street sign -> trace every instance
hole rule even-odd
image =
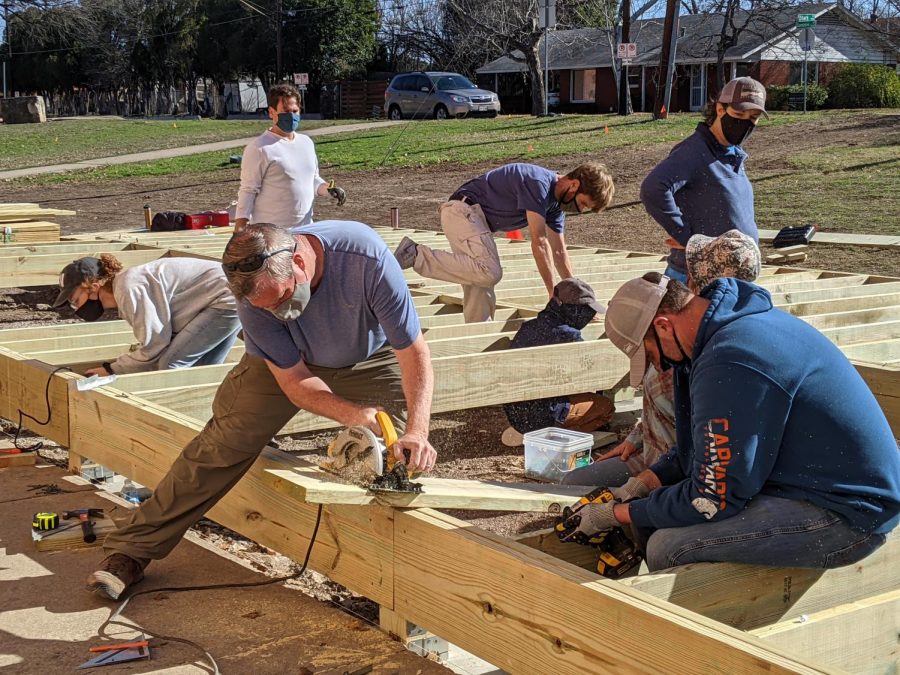
[[[813,28],[805,28],[800,31],[799,38],[799,45],[804,52],[809,52],[814,48],[816,40],[815,34]]]
[[[293,83],[298,86],[305,86],[309,84],[309,78],[308,73],[293,73]]]
[[[637,57],[637,43],[629,42],[631,43],[619,43],[617,46],[617,58],[631,60]]]
[[[800,14],[797,18],[797,28],[803,29],[804,28],[813,28],[816,24],[816,16],[813,14]]]
[[[556,25],[556,0],[540,0],[538,7],[539,28],[544,29],[553,29]]]

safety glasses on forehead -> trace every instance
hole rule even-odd
[[[288,252],[292,254],[296,252],[297,244],[295,243],[293,247],[279,249],[268,253],[258,254],[233,262],[223,263],[224,270],[229,273],[239,272],[244,273],[250,273],[259,270],[263,265],[267,259],[281,253]]]

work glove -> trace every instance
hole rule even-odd
[[[610,492],[615,496],[617,501],[624,503],[630,501],[647,497],[649,493],[649,489],[644,482],[635,477],[631,477],[623,486],[619,487],[609,488]]]
[[[337,202],[337,206],[343,206],[346,200],[346,193],[344,189],[337,187],[334,180],[330,180],[327,190],[330,196],[334,198]]]
[[[603,503],[576,503],[574,507],[566,507],[556,529],[558,537],[562,542],[571,542],[586,545],[596,545],[602,542],[607,532],[620,524],[614,516],[613,510],[618,501],[611,501]]]

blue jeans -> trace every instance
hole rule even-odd
[[[618,457],[598,460],[587,466],[575,469],[565,474],[561,483],[567,485],[579,485],[597,487],[619,487],[625,484],[633,474],[628,465]]]
[[[853,529],[838,515],[808,502],[758,495],[750,501],[740,514],[724,520],[685,527],[650,531],[634,528],[638,544],[645,550],[648,567],[652,571],[698,562],[728,562],[775,566],[814,568],[835,568],[852,564],[866,557],[884,544],[886,537],[881,534],[869,534]]]
[[[236,340],[240,325],[236,310],[208,308],[202,311],[179,332],[174,335],[170,343],[160,356],[158,363],[158,370],[184,368],[196,366],[222,364]]]
[[[668,265],[663,275],[678,281],[686,285],[688,279],[687,274],[676,269]]]

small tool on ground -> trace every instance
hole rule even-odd
[[[374,492],[392,492],[419,493],[423,490],[421,484],[410,482],[410,476],[404,463],[397,460],[394,453],[394,446],[398,437],[390,417],[384,412],[380,411],[375,415],[382,430],[382,439],[378,437],[371,429],[362,426],[352,427],[341,431],[328,446],[327,459],[321,463],[322,468],[338,475]]]
[[[54,512],[41,512],[34,515],[32,525],[33,529],[39,531],[47,531],[55,529],[59,526],[59,514]]]
[[[633,543],[619,526],[610,530],[573,540],[577,543],[594,547],[600,551],[597,566],[598,575],[617,580],[642,563],[642,558]],[[564,524],[582,508],[589,504],[610,502],[616,499],[609,489],[601,487],[582,497],[574,507],[566,507],[556,523],[555,528],[558,537],[562,537],[569,534],[572,529]]]
[[[90,519],[95,518],[103,518],[104,514],[102,509],[76,509],[78,510],[67,511],[63,512],[63,519],[69,519],[76,518],[80,520],[83,534],[83,541],[86,543],[93,543],[97,539],[94,529],[94,522]]]
[[[90,652],[100,654],[78,666],[78,669],[85,669],[142,659],[150,659],[149,640],[143,639],[135,642],[105,645],[97,645],[90,648]]]

